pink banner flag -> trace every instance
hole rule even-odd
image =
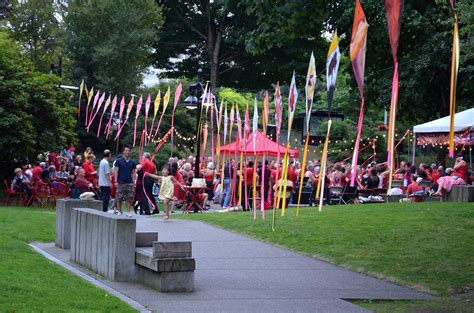
[[[277,82],[275,93],[274,101],[275,107],[275,112],[276,134],[276,143],[278,144],[278,148],[276,166],[275,180],[277,183],[279,179],[280,169],[280,133],[282,118],[283,105],[282,104],[279,82]],[[277,199],[277,193],[275,193],[273,207],[272,230],[275,231],[275,218],[276,214],[275,209],[276,209],[275,204]]]
[[[115,95],[112,101],[111,109],[110,112],[110,116],[104,133],[106,134],[106,139],[109,140],[110,136],[110,132],[112,124],[113,118],[113,114],[114,114],[117,103],[117,96]]]
[[[177,107],[182,90],[182,84],[180,83],[176,89],[175,92],[174,100],[174,104],[172,113],[172,117],[171,128],[174,129],[174,115]],[[174,130],[173,130],[171,134],[171,142],[173,145],[174,134]]]
[[[138,99],[137,105],[135,117],[134,126],[134,134],[133,147],[135,147],[136,141],[136,140],[137,122],[143,102],[142,96],[140,96],[139,101]]]
[[[120,126],[117,132],[115,139],[117,141],[119,138],[121,132],[123,128],[126,124],[129,118],[130,114],[131,111],[134,105],[134,98],[133,95],[127,107],[127,110],[125,119],[123,123],[122,122],[120,118]]]
[[[87,131],[89,132],[91,125],[97,115],[100,110],[101,106],[105,99],[105,92],[103,92],[98,101],[97,107],[95,113],[94,112],[93,116],[91,112],[91,117],[89,123],[87,127]]]
[[[101,115],[100,117],[99,124],[97,132],[97,137],[99,137],[100,133],[101,126],[103,118],[103,117],[107,109],[111,102],[111,96],[110,94],[106,101]]]
[[[363,120],[365,103],[363,90],[364,84],[365,57],[368,26],[362,7],[359,0],[356,0],[355,12],[350,45],[350,58],[361,98],[361,104],[356,135],[354,151],[352,159],[352,165],[350,186],[354,187],[357,171],[358,154]]]
[[[153,136],[155,139],[158,134],[162,120],[168,106],[169,101],[170,97],[170,88],[169,85],[167,91],[165,94],[163,100],[163,110],[160,117],[155,133]],[[172,127],[171,130],[172,131],[173,131]]]
[[[149,94],[146,100],[145,105],[145,115],[144,124],[145,138],[143,142],[144,146],[148,145],[147,144],[147,139],[148,137],[147,133],[148,129],[147,128],[148,116],[151,102],[151,98],[150,94]]]

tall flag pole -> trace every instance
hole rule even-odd
[[[460,49],[458,27],[458,18],[455,9],[454,4],[454,0],[450,0],[450,4],[454,19],[453,41],[452,54],[451,80],[450,91],[450,123],[449,146],[449,157],[453,158],[455,150],[454,135],[455,114],[456,110],[456,95],[457,79],[459,68],[459,63]]]
[[[237,204],[242,205],[242,191],[243,171],[243,151],[242,147],[243,141],[242,122],[239,111],[238,109],[236,113],[237,120],[238,132],[238,146],[237,144],[239,155],[239,169],[240,173],[239,177],[238,196],[238,200]]]
[[[279,192],[278,198],[285,197],[286,195],[287,185],[288,163],[288,154],[290,146],[290,138],[293,121],[298,96],[298,92],[296,86],[295,76],[295,72],[293,72],[293,76],[291,81],[289,94],[288,105],[288,125],[287,144],[285,152],[284,160],[284,164],[282,176],[283,181],[283,192],[282,194]],[[286,212],[286,199],[283,199],[282,208],[282,216],[284,216]],[[277,202],[279,201],[277,198]]]
[[[258,111],[257,101],[255,97],[254,103],[253,122],[253,140],[252,145],[253,143],[254,157],[254,165],[253,186],[253,193],[252,191],[253,201],[252,205],[253,211],[253,219],[256,220],[256,213],[257,207],[256,209],[257,204],[256,199],[257,192],[256,185],[256,172],[257,156],[256,152],[257,146],[258,121],[259,118]]]
[[[137,122],[143,102],[143,99],[141,95],[140,97],[137,104],[135,118],[134,124],[134,128],[133,147],[135,147],[136,142],[136,138]]]
[[[327,163],[328,145],[332,121],[330,118],[328,121],[328,125],[326,137],[324,146],[323,151],[321,166],[320,178],[318,181],[317,190],[316,194],[319,195],[319,211],[323,210],[322,209],[323,200],[324,196],[324,190],[326,173]]]
[[[221,126],[223,115],[223,106],[224,102],[222,99],[221,102],[218,115],[217,128],[216,150],[216,157],[215,168],[218,169],[220,162],[220,134]]]
[[[149,135],[148,136],[148,140],[151,140],[153,132],[154,124],[157,113],[158,113],[161,102],[161,90],[159,90],[157,95],[154,101],[154,104],[153,111],[154,109],[152,123]]]
[[[262,220],[265,220],[265,201],[267,201],[267,199],[265,199],[265,191],[268,186],[265,186],[265,167],[267,151],[267,137],[268,115],[268,105],[269,107],[268,91],[265,91],[264,105],[263,110],[262,120],[262,124],[264,139],[264,147],[265,153],[263,154],[262,165],[261,198],[261,208]],[[269,179],[268,177],[267,180]]]
[[[148,116],[151,103],[151,96],[152,95],[148,94],[145,104],[145,113],[144,126],[145,136],[143,141],[143,145],[146,146],[147,146],[147,134],[148,130],[147,128]]]
[[[283,107],[281,97],[279,82],[277,82],[274,101],[275,107],[275,113],[276,135],[276,142],[278,146],[277,156],[276,169],[275,180],[278,187],[279,174],[280,170],[280,130],[281,126],[282,116]],[[272,225],[272,231],[276,230],[275,229],[276,215],[276,210],[277,192],[275,195],[273,208]]]
[[[392,85],[392,90],[390,110],[389,121],[387,155],[387,165],[389,169],[389,174],[388,187],[389,193],[391,189],[394,167],[395,166],[394,157],[395,128],[398,96],[398,61],[397,54],[401,24],[401,17],[403,12],[404,0],[385,0],[385,4],[387,20],[388,32],[394,64],[394,71]]]
[[[246,106],[244,120],[244,148],[246,151],[250,129],[249,108],[248,103],[246,103]],[[244,194],[244,201],[245,199],[244,208],[247,212],[248,210],[248,189],[247,184],[248,186],[247,175],[247,165],[248,163],[247,154],[246,152],[244,168],[244,172],[240,174],[245,176],[244,177],[244,187],[245,185]]]
[[[356,179],[358,157],[361,133],[365,106],[364,101],[364,95],[363,91],[364,83],[365,58],[367,35],[369,25],[366,20],[365,15],[359,0],[356,1],[353,26],[350,47],[350,57],[359,92],[361,99],[361,105],[357,128],[357,132],[352,160],[352,165],[350,186],[353,187]]]
[[[172,115],[171,127],[173,130],[171,133],[171,149],[172,147],[171,153],[172,155],[174,144],[173,146],[174,139],[174,117],[177,106],[179,102],[180,96],[183,88],[181,82],[176,89],[175,91],[174,100],[174,104],[173,108]]]
[[[224,146],[226,143],[227,135],[229,120],[228,121],[227,103],[225,104],[224,115],[224,125],[223,140]],[[225,159],[225,155],[223,155],[222,159],[221,178],[221,187],[224,188],[224,173]]]
[[[306,138],[302,162],[302,166],[300,182],[298,194],[298,199],[296,212],[296,216],[299,216],[299,211],[302,191],[305,171],[306,165],[307,156],[310,134],[310,121],[313,102],[314,93],[316,81],[316,71],[314,54],[312,52],[309,63],[306,81],[305,91],[306,97],[306,130],[307,134]]]

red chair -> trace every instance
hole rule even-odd
[[[34,186],[33,190],[35,202],[40,206],[46,207],[48,205],[50,196],[50,192],[48,184],[40,181],[37,181]]]
[[[68,186],[66,183],[58,182],[52,182],[51,185],[50,190],[49,199],[53,199],[52,204],[54,205],[56,199],[60,199],[67,198],[68,196],[69,191]]]
[[[17,201],[17,205],[24,204],[26,201],[27,196],[25,193],[21,192],[16,192],[12,189],[11,188],[6,179],[3,179],[4,184],[6,188],[7,194],[7,196],[5,204],[7,206],[11,205],[11,198],[12,198],[16,197]]]

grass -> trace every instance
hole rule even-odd
[[[430,203],[396,204],[336,206],[324,207],[321,213],[315,208],[305,208],[300,211],[300,217],[295,217],[295,209],[288,210],[285,217],[277,216],[276,232],[271,232],[271,212],[267,211],[267,219],[263,224],[260,217],[254,222],[250,213],[196,214],[179,216],[179,218],[199,220],[320,259],[337,265],[436,295],[441,296],[442,300],[436,303],[416,302],[402,302],[406,305],[420,306],[424,308],[428,305],[444,307],[459,304],[464,307],[465,300],[451,297],[463,293],[465,288],[474,287],[474,203]],[[381,303],[360,302],[362,305],[384,312],[390,312],[397,308],[403,308],[399,302]]]
[[[0,312],[76,312],[80,311],[95,312],[104,312],[108,311],[121,312],[136,312],[125,303],[75,276],[32,250],[27,244],[34,241],[51,242],[55,239],[55,216],[54,212],[36,208],[10,207],[0,207]]]

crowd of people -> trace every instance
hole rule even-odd
[[[165,208],[165,219],[169,219],[169,212],[177,208],[188,205],[191,197],[186,188],[197,185],[201,187],[203,192],[197,195],[197,206],[208,210],[211,204],[216,203],[221,205],[224,210],[236,209],[251,210],[255,204],[254,197],[262,200],[266,209],[275,205],[275,195],[282,184],[286,182],[286,193],[279,196],[289,203],[295,203],[295,195],[298,191],[300,176],[303,170],[301,164],[297,159],[288,164],[287,180],[282,180],[282,163],[277,165],[275,160],[254,164],[253,160],[241,165],[231,158],[225,157],[225,164],[215,164],[211,157],[205,157],[200,160],[199,170],[195,171],[196,159],[191,156],[182,160],[172,156],[162,168],[160,176],[149,152],[145,152],[138,161],[132,160],[130,147],[126,146],[120,155],[113,159],[110,150],[103,150],[101,161],[97,163],[96,156],[89,146],[82,154],[77,154],[74,147],[62,150],[58,155],[53,152],[38,155],[36,164],[15,169],[11,187],[13,191],[27,194],[27,205],[32,205],[35,199],[35,184],[46,184],[52,189],[60,185],[67,186],[67,197],[91,197],[103,200],[103,211],[112,211],[116,214],[122,214],[122,205],[125,201],[127,216],[131,216],[132,208],[136,213],[150,215],[159,213],[157,201],[162,202]],[[472,173],[460,155],[456,160],[453,168],[446,168],[433,164],[429,166],[422,163],[418,166],[402,161],[394,172],[391,180],[401,182],[386,193],[394,195],[407,195],[402,201],[423,201],[422,193],[438,196],[442,196],[451,191],[452,186],[460,184],[472,184]],[[357,190],[387,189],[390,172],[386,164],[373,162],[365,166],[357,166],[356,179],[356,196],[354,202],[358,202]],[[336,162],[328,165],[324,182],[324,189],[323,203],[329,203],[331,187],[339,187],[343,190],[348,187],[351,179],[351,164],[344,162]],[[308,205],[315,204],[317,200],[316,189],[321,176],[320,160],[315,159],[308,162],[304,171],[304,188],[312,190]],[[257,186],[258,195],[254,195],[253,185]],[[419,184],[423,181],[429,182],[429,186]],[[196,180],[196,172],[201,178]],[[110,198],[115,202],[111,206]]]

